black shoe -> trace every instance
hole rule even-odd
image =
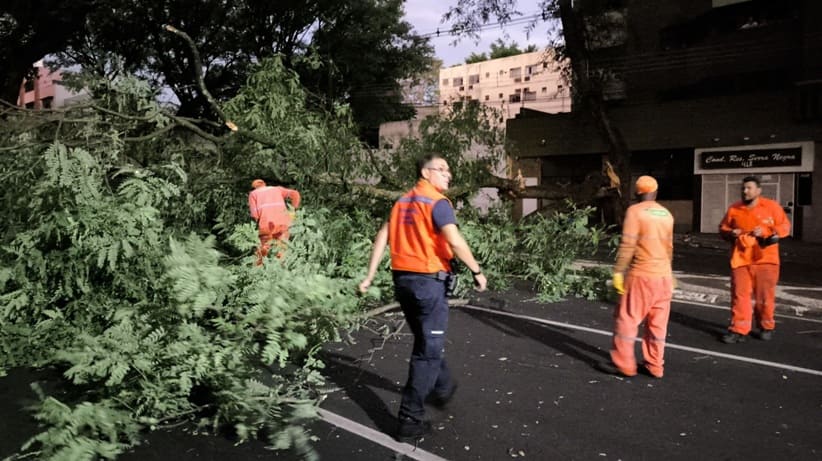
[[[747,335],[743,335],[735,332],[730,331],[723,335],[720,340],[724,343],[729,344],[745,342],[747,339]]]
[[[396,439],[401,442],[411,440],[419,439],[431,433],[432,427],[430,421],[416,421],[418,420],[400,418]]]
[[[636,375],[628,375],[624,373],[620,370],[611,362],[599,362],[595,364],[595,369],[604,373],[618,376],[627,377],[632,377]]]
[[[449,391],[445,395],[441,396],[434,396],[430,399],[430,403],[436,408],[440,409],[444,409],[447,405],[452,399],[456,392],[458,387],[458,383],[454,382]]]
[[[773,339],[774,332],[773,328],[769,330],[762,330],[755,336],[759,339],[763,341],[769,341]]]

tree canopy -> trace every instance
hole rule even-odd
[[[87,16],[94,6],[94,0],[81,0],[69,2],[58,0],[8,0],[0,3],[0,99],[14,103],[17,99],[19,88],[25,76],[29,74],[34,63],[47,55],[65,50],[68,42],[72,37],[81,38],[83,34],[83,25]]]
[[[294,448],[308,460],[313,457],[305,427],[322,399],[321,347],[359,324],[371,306],[390,297],[391,271],[381,270],[369,297],[356,297],[355,286],[367,266],[371,239],[392,201],[415,181],[415,158],[432,150],[446,156],[455,174],[451,199],[462,204],[490,179],[489,166],[499,161],[503,144],[491,112],[478,105],[424,120],[420,139],[406,139],[391,156],[365,148],[358,140],[346,106],[325,112],[309,105],[297,75],[277,58],[268,58],[257,64],[235,97],[210,109],[221,119],[187,118],[159,105],[149,82],[127,75],[85,81],[92,98],[64,109],[28,110],[3,104],[0,131],[0,199],[3,203],[0,231],[0,372],[13,367],[51,367],[64,377],[57,385],[72,390],[61,397],[43,392],[35,414],[44,429],[23,445],[24,457],[52,460],[111,459],[138,441],[140,432],[185,423],[236,434],[240,441],[264,434],[275,449]],[[467,207],[460,214],[461,224],[496,287],[504,287],[514,276],[531,280],[543,299],[556,299],[570,293],[597,294],[600,281],[575,271],[570,264],[576,254],[595,248],[602,231],[586,227],[590,209],[577,209],[516,224],[502,206],[483,218]],[[285,257],[254,268],[252,261],[258,233],[247,217],[246,196],[254,177],[299,188],[304,197]],[[479,158],[464,155],[477,145],[488,147]],[[201,80],[191,83],[207,92]]]
[[[170,90],[179,102],[178,114],[188,116],[202,116],[210,107],[192,85],[194,71],[188,47],[164,33],[162,27],[167,24],[183,29],[193,38],[201,55],[206,83],[217,100],[224,101],[234,96],[254,64],[278,54],[286,67],[297,70],[312,96],[313,104],[329,107],[341,103],[350,105],[355,121],[364,133],[372,133],[382,121],[405,119],[414,109],[403,104],[398,81],[430,68],[433,50],[427,39],[417,36],[403,19],[403,0],[358,0],[343,2],[324,0],[314,2],[241,0],[230,2],[222,0],[103,0],[70,2],[71,6],[50,0],[14,1],[0,4],[0,20],[8,25],[0,39],[4,60],[3,73],[4,91],[0,98],[15,102],[20,81],[33,62],[47,55],[57,56],[56,65],[79,66],[98,75],[108,75],[118,72],[135,72]]]
[[[537,46],[533,44],[529,44],[525,49],[520,49],[517,43],[513,41],[508,45],[503,39],[499,38],[490,45],[490,51],[488,54],[484,53],[476,53],[474,52],[465,59],[465,63],[468,64],[485,61],[491,59],[495,59],[518,55],[520,54],[533,52],[538,50]]]

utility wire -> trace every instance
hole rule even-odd
[[[483,24],[475,28],[470,29],[470,31],[461,29],[453,25],[450,29],[443,30],[437,29],[436,31],[419,34],[419,36],[423,38],[450,37],[462,35],[467,35],[471,33],[477,33],[498,27],[505,27],[524,24],[537,21],[543,15],[540,13],[530,15],[516,18],[509,21],[503,21]]]

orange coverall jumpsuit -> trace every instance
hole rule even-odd
[[[285,200],[289,199],[295,209],[299,207],[301,198],[298,191],[278,186],[265,186],[254,189],[248,196],[249,211],[252,217],[257,221],[260,243],[256,253],[257,257],[256,265],[261,265],[270,250],[270,242],[276,238],[278,247],[282,249],[289,236],[288,228],[293,220],[287,209]],[[283,256],[281,251],[277,255],[278,259]]]
[[[634,347],[639,325],[645,320],[646,324],[642,342],[642,351],[646,369],[655,376],[663,377],[664,350],[673,289],[672,263],[673,247],[673,217],[668,210],[655,201],[643,201],[628,208],[624,221],[622,235],[614,269],[615,273],[627,273],[625,280],[625,291],[614,314],[615,322],[611,353],[612,363],[627,377],[638,373]]]
[[[752,292],[755,300],[756,317],[762,330],[771,330],[775,328],[774,312],[775,306],[775,293],[779,275],[779,254],[778,243],[762,248],[752,234],[753,229],[758,226],[762,228],[763,238],[775,234],[782,238],[789,235],[791,225],[783,209],[776,201],[759,196],[755,205],[749,208],[743,201],[738,201],[730,206],[719,227],[720,233],[733,242],[730,259],[732,291],[731,321],[728,330],[743,335],[749,334],[752,328],[753,310],[750,297]],[[733,229],[741,229],[741,234],[737,237],[733,236]]]

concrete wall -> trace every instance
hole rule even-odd
[[[522,158],[511,161],[511,176],[516,177],[519,173],[525,178],[527,186],[539,185],[542,173],[542,165],[541,159],[535,158]],[[540,209],[540,204],[538,199],[521,199],[514,202],[513,214],[514,218],[518,219]]]
[[[419,137],[419,128],[422,120],[428,116],[438,113],[438,107],[434,106],[421,106],[416,108],[416,114],[413,119],[407,120],[381,123],[379,130],[380,148],[396,148],[401,143],[402,139]]]
[[[674,217],[674,231],[680,233],[691,232],[693,229],[693,201],[687,200],[678,200],[664,201],[660,200],[659,203],[668,209]]]
[[[795,141],[822,140],[822,123],[795,123],[794,93],[789,90],[771,92],[698,99],[646,105],[640,104],[612,108],[609,112],[613,124],[619,128],[631,150],[651,150],[675,148],[712,147],[764,144]],[[583,115],[574,113],[549,115],[509,120],[507,127],[508,138],[514,142],[519,156],[539,156],[557,154],[575,154],[604,152],[608,149],[592,122]]]
[[[822,242],[822,142],[815,143],[815,170],[812,174],[812,206],[802,206],[802,240],[812,242]]]

